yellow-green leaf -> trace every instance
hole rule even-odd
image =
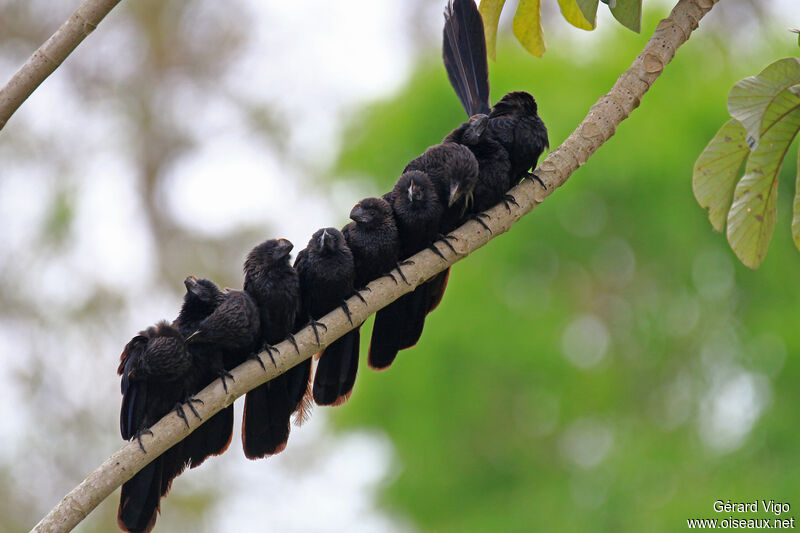
[[[513,20],[513,32],[524,48],[537,57],[541,57],[545,50],[545,46],[541,24],[540,5],[540,0],[520,0],[518,7]]]
[[[487,51],[487,55],[494,61],[496,61],[496,50],[497,32],[500,15],[504,6],[505,0],[481,0],[479,7],[479,11],[483,19]]]
[[[792,232],[794,242],[796,247],[800,250],[800,146],[798,146],[797,170],[796,185],[796,190],[793,205]]]
[[[641,29],[641,0],[617,0],[615,6],[609,8],[612,14],[621,24],[635,32],[639,33]]]
[[[745,175],[736,187],[733,202],[728,216],[727,237],[732,248],[741,261],[750,268],[758,268],[765,255],[775,226],[777,194],[778,173],[789,146],[800,128],[800,106],[788,113],[763,134],[758,145],[749,157],[745,170]]]
[[[800,58],[784,58],[771,64],[756,76],[745,78],[734,85],[729,94],[728,101],[728,110],[731,116],[739,120],[746,129],[748,137],[748,144],[752,149],[758,144],[760,136],[764,134],[766,128],[764,124],[765,112],[772,102],[788,88],[800,83]]]
[[[592,28],[596,27],[596,16],[598,4],[598,0],[575,0],[584,17],[588,21],[590,21]]]
[[[737,120],[731,119],[722,126],[703,151],[695,163],[692,180],[694,194],[700,206],[708,209],[709,220],[716,231],[723,231],[741,165],[749,153],[745,140],[745,130]]]
[[[567,21],[574,26],[580,29],[587,30],[592,30],[595,28],[596,18],[588,19],[584,15],[576,0],[558,0],[562,14]]]

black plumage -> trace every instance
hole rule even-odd
[[[298,254],[294,266],[299,277],[301,296],[301,313],[298,320],[299,327],[307,317],[316,328],[315,320],[323,316],[344,302],[354,291],[355,270],[353,256],[345,241],[343,234],[336,228],[323,228],[314,233],[306,248]],[[329,345],[320,355],[314,378],[312,391],[314,400],[318,405],[339,405],[348,399],[353,387],[357,371],[359,346],[359,333],[357,329],[349,332]]]
[[[366,198],[357,204],[350,213],[351,223],[347,224],[342,230],[348,246],[353,254],[356,277],[356,289],[362,289],[369,282],[390,272],[397,264],[398,272],[403,278],[398,262],[401,258],[401,243],[391,204],[385,198]],[[380,310],[376,315],[370,346],[368,361],[373,368],[382,368],[391,363],[384,363],[384,353],[388,351],[396,354],[395,346],[399,343],[398,339],[402,308],[398,300]],[[397,278],[390,274],[396,283]]]
[[[189,276],[184,281],[186,291],[180,312],[173,325],[185,339],[199,329],[201,323],[225,300],[225,294],[210,280]],[[223,453],[230,444],[233,426],[233,406],[228,406],[217,413],[189,435],[184,441],[184,448],[192,468],[200,465],[207,457]],[[201,343],[195,343],[187,346],[195,366],[192,387],[194,392],[201,390],[219,377],[219,370],[222,366],[222,356],[216,347]]]
[[[453,88],[471,118],[444,139],[466,145],[475,153],[480,165],[480,173],[475,192],[474,212],[480,212],[503,200],[507,204],[514,199],[506,196],[507,191],[525,177],[530,176],[529,171],[535,167],[541,154],[549,145],[546,127],[539,116],[536,101],[529,93],[519,91],[508,93],[489,110],[489,83],[483,22],[474,0],[452,0],[446,8],[443,44],[444,64]]]
[[[439,201],[436,190],[428,176],[422,172],[413,170],[405,173],[399,178],[392,191],[385,196],[391,204],[400,244],[400,258],[407,258],[432,244],[439,234],[441,215],[445,208]],[[408,348],[415,345],[421,335],[430,297],[429,291],[432,285],[426,283],[382,309],[376,314],[368,360],[371,367],[375,369],[384,369],[391,365],[400,349]]]
[[[473,0],[457,0],[448,3],[445,9],[445,23],[443,33],[443,59],[450,82],[454,88],[468,116],[479,114],[488,114],[490,109],[489,98],[488,67],[485,40],[482,19]]]
[[[300,306],[299,280],[296,272],[289,262],[289,255],[293,247],[292,243],[285,239],[272,239],[259,244],[249,254],[244,265],[244,290],[256,301],[260,316],[260,337],[264,348],[270,351],[273,345],[287,338],[292,333]],[[285,448],[289,435],[291,414],[300,407],[307,392],[312,361],[307,359],[286,372],[246,393],[242,432],[244,453],[248,458],[255,459],[280,452]]]
[[[122,405],[120,416],[120,428],[123,439],[140,438],[152,425],[182,402],[194,392],[189,387],[187,377],[194,371],[191,355],[185,350],[183,338],[177,330],[166,322],[161,322],[141,332],[126,345],[122,353],[118,372],[121,376]],[[161,497],[167,493],[173,479],[183,471],[187,464],[182,442],[175,445],[147,465],[122,486],[118,515],[118,524],[123,531],[138,532],[150,531],[155,523]]]

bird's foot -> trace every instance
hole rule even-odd
[[[366,301],[362,295],[361,294],[359,290],[354,290],[353,294],[351,296],[357,297],[364,305],[366,305]],[[363,290],[367,290],[365,287]]]
[[[458,253],[455,249],[450,242],[451,240],[454,242],[458,242],[459,239],[455,236],[450,234],[444,235],[439,233],[438,238],[438,242],[442,242],[444,244],[456,255],[458,255]]]
[[[321,345],[320,341],[319,336],[318,328],[320,327],[324,328],[327,333],[327,328],[325,324],[317,321],[313,319],[309,320],[309,325],[311,326],[315,336],[317,346]]]
[[[146,434],[151,436],[152,437],[153,436],[153,432],[149,429],[143,429],[138,431],[137,432],[135,436],[135,437],[137,441],[142,452],[146,454],[147,452],[143,445],[142,440],[142,436]]]
[[[300,354],[299,348],[296,340],[293,334],[290,333],[288,336],[288,339],[295,349],[298,355]]]
[[[184,410],[182,404],[179,402],[173,409],[176,413],[184,422],[187,428],[190,427],[189,423]]]
[[[194,403],[204,404],[205,403],[201,400],[193,397],[189,397],[186,401],[188,407],[197,419],[202,420],[202,418],[194,407]]]
[[[230,380],[235,382],[235,380],[232,374],[226,370],[224,369],[223,369],[218,372],[219,377],[222,381],[223,387],[225,391],[226,395],[228,392],[228,388],[226,380],[226,378],[229,378]]]
[[[410,260],[405,260],[397,263],[396,268],[402,280],[408,285],[410,285],[406,277],[402,271],[401,267],[403,266],[407,266],[414,265],[414,261]]]
[[[340,306],[343,311],[347,317],[350,324],[352,327],[353,323],[351,313],[349,307],[346,302],[347,301],[343,301]]]
[[[516,200],[514,196],[510,194],[505,194],[502,199],[504,205],[509,213],[511,212],[510,204],[512,204],[519,208],[520,207]]]
[[[491,217],[487,213],[481,212],[470,216],[470,219],[477,222],[491,234],[493,233],[489,227],[483,220],[484,218],[490,221]]]
[[[537,175],[532,172],[530,172],[525,176],[527,179],[531,179],[536,181],[545,189],[547,189],[547,187],[544,183]]]
[[[262,368],[262,370],[266,371],[266,368],[259,354],[257,353],[253,353],[248,356],[248,359],[250,359],[254,360],[259,363],[259,364]],[[274,365],[274,360],[271,354],[268,349],[267,352],[270,358],[273,362]]]
[[[426,248],[428,249],[434,253],[445,262],[447,261],[446,257],[445,257],[435,244],[436,243],[432,243],[431,245]],[[452,250],[452,245],[451,248]]]

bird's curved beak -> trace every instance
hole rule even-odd
[[[293,244],[289,240],[281,238],[277,240],[278,244],[277,250],[283,255],[287,255],[291,252],[293,248]]]
[[[449,197],[448,202],[448,207],[452,207],[452,206],[460,197],[459,184],[455,184],[451,185]]]
[[[196,293],[199,286],[197,277],[193,275],[187,276],[184,281],[184,284],[188,292]]]
[[[366,218],[366,212],[363,208],[360,203],[357,203],[351,211],[349,216],[352,221],[359,222],[364,222]]]
[[[413,203],[414,202],[414,198],[417,187],[413,181],[412,180],[408,189],[408,196],[409,202]]]

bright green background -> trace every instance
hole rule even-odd
[[[714,500],[776,499],[800,508],[797,422],[800,335],[797,326],[799,256],[792,246],[789,225],[794,163],[788,160],[781,176],[778,225],[763,268],[752,272],[737,262],[721,234],[714,233],[691,193],[691,165],[726,117],[726,93],[739,78],[759,72],[768,62],[796,51],[788,33],[782,44],[762,53],[722,49],[714,39],[698,36],[682,49],[631,117],[570,181],[513,229],[454,268],[444,302],[429,318],[420,345],[400,355],[393,368],[378,375],[363,364],[351,402],[332,414],[340,428],[373,428],[387,433],[396,449],[394,474],[380,493],[386,509],[406,516],[423,531],[673,531],[686,529],[686,518],[731,516],[711,510]],[[555,148],[641,50],[646,38],[621,30],[591,42],[592,54],[578,62],[564,47],[552,45],[542,61],[527,55],[513,42],[500,43],[498,63],[490,65],[493,100],[515,88],[533,92]],[[465,118],[437,59],[430,59],[396,97],[355,115],[338,171],[376,176],[382,190],[388,189],[405,163]],[[754,383],[764,409],[740,444],[712,446],[703,432],[713,431],[711,408],[725,386],[744,374]],[[563,357],[562,337],[570,322],[587,313],[603,320],[610,337],[608,352],[598,365],[583,371]],[[611,437],[610,451],[597,466],[577,466],[563,449],[573,423],[586,428],[585,421]],[[652,19],[642,32],[649,36],[655,23]]]

